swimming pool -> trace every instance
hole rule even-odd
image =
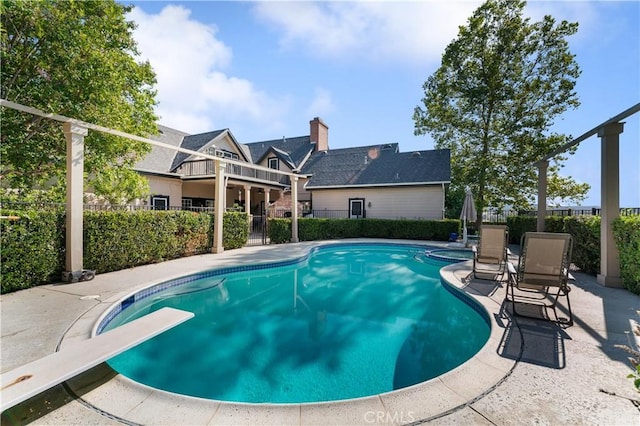
[[[126,298],[101,323],[101,332],[164,306],[170,306],[195,312],[194,319],[111,360],[114,369],[136,381],[161,389],[188,395],[227,401],[286,403],[338,400],[382,393],[419,383],[444,373],[469,359],[483,346],[489,335],[488,319],[481,309],[460,293],[441,283],[438,272],[446,263],[414,257],[425,247],[386,245],[344,245],[319,248],[302,258],[270,265],[255,265],[209,271],[154,286]]]

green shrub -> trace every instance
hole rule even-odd
[[[176,219],[176,212],[166,211],[138,211],[134,212],[124,211],[89,211],[84,213],[84,268],[94,270],[98,273],[108,272],[161,261],[178,257],[182,245],[178,237],[178,223]]]
[[[84,266],[102,273],[210,251],[213,243],[213,215],[206,213],[198,213],[186,211],[101,211],[99,212],[85,212],[84,248],[85,254]],[[248,242],[249,218],[245,212],[225,212],[223,219],[223,248],[228,249],[243,247]]]
[[[268,235],[271,243],[278,244],[289,242],[291,239],[291,220],[282,218],[268,218]]]
[[[561,233],[565,232],[565,219],[570,219],[570,217],[556,216],[547,216],[545,219],[545,232],[557,233]],[[536,219],[536,229],[537,227],[537,217]]]
[[[299,237],[300,241],[324,240],[346,238],[356,238],[361,236],[361,227],[365,219],[346,219],[304,218],[298,220],[299,226]]]
[[[177,223],[176,236],[180,256],[186,256],[204,253],[211,250],[213,239],[213,215],[206,213],[201,213],[182,211],[177,213],[174,217]]]
[[[523,235],[527,232],[532,232],[536,231],[537,227],[537,218],[534,216],[511,216],[507,218],[507,223],[509,235],[509,242],[512,244],[520,244],[522,235]]]
[[[212,214],[181,211],[85,211],[83,229],[84,268],[94,270],[99,273],[112,271],[210,251],[213,238],[213,218]],[[59,280],[64,267],[65,213],[60,209],[55,211],[43,210],[28,210],[12,212],[3,210],[2,215],[15,215],[21,218],[16,221],[2,220],[0,237],[2,261],[0,275],[2,293],[13,291]],[[243,247],[248,239],[249,226],[247,213],[227,212],[223,219],[223,246],[227,249]]]
[[[361,237],[374,238],[409,239],[441,241],[448,241],[450,233],[459,232],[460,221],[447,219],[434,221],[428,220],[402,220],[380,219],[336,219],[314,218],[302,218],[298,220],[299,226],[299,241],[309,241]],[[281,243],[290,241],[291,231],[291,219],[269,219],[269,235],[272,243]]]
[[[223,219],[223,247],[226,249],[232,249],[244,247],[247,243],[249,235],[249,215],[243,212],[225,212]]]
[[[59,278],[64,266],[65,241],[64,236],[64,214],[63,210],[38,211],[30,209],[28,210],[14,211],[2,210],[1,215],[6,216],[18,216],[19,220],[0,219],[0,283],[1,294],[31,287],[36,284],[50,282]]]
[[[640,216],[624,216],[617,219],[613,222],[613,230],[615,242],[619,252],[621,277],[625,288],[634,293],[640,295]]]
[[[564,231],[572,235],[573,239],[573,247],[572,262],[584,272],[594,275],[600,271],[600,217],[596,216],[572,216],[565,218],[564,222],[565,226]]]

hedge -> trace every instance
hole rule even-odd
[[[113,271],[205,252],[211,247],[210,231],[213,227],[211,215],[184,211],[101,211],[97,212],[87,211],[84,215],[84,267],[100,273]]]
[[[621,277],[625,288],[634,293],[640,295],[640,216],[627,216],[616,219],[613,223],[613,228],[614,238],[619,251],[620,261]]]
[[[226,249],[234,249],[244,247],[247,243],[249,235],[249,230],[250,220],[249,215],[243,212],[226,212],[223,217],[223,247]],[[213,223],[208,227],[212,232],[213,228]],[[209,234],[212,236],[207,240],[213,242],[212,234]],[[209,244],[208,249],[211,249],[211,244]]]
[[[307,241],[361,237],[370,238],[411,239],[419,240],[448,241],[450,233],[460,233],[460,220],[402,220],[380,219],[335,219],[313,218],[299,218],[298,223],[300,241]],[[273,218],[269,220],[268,230],[270,241],[277,244],[289,242],[291,238],[291,219]]]
[[[65,247],[64,242],[64,211],[60,210],[44,211],[14,211],[2,210],[2,216],[18,216],[18,220],[1,219],[0,224],[0,287],[2,293],[28,288],[36,284],[53,281],[60,277],[64,266]]]
[[[571,234],[573,238],[573,249],[572,262],[584,272],[594,275],[600,272],[600,225],[601,221],[599,216],[571,216],[564,219],[564,231],[557,231]]]
[[[84,267],[102,273],[210,251],[213,239],[213,216],[208,213],[199,213],[184,211],[85,211],[84,216]],[[1,262],[0,269],[1,292],[5,293],[59,280],[64,267],[65,253],[65,211],[30,210],[12,211],[2,210],[2,216],[16,215],[21,219],[13,221],[3,219],[0,223]],[[248,239],[249,219],[246,213],[226,212],[223,219],[223,245],[226,250],[244,246]]]

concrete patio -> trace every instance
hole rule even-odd
[[[511,317],[504,301],[505,285],[495,281],[469,280],[470,262],[448,266],[443,274],[446,280],[474,296],[492,316],[492,337],[477,358],[447,374],[444,380],[435,379],[426,385],[338,404],[298,404],[274,409],[267,404],[211,404],[207,401],[154,392],[114,373],[104,364],[2,413],[2,424],[94,425],[133,424],[401,424],[407,423],[525,425],[531,424],[640,425],[640,395],[626,376],[632,371],[625,352],[613,346],[617,344],[637,344],[630,332],[632,320],[639,320],[640,298],[623,289],[608,288],[597,285],[595,277],[576,272],[571,296],[575,325],[564,329],[546,321]],[[221,253],[196,256],[99,275],[91,282],[47,285],[1,296],[1,372],[5,372],[54,352],[74,339],[85,339],[98,316],[127,293],[152,283],[218,266],[272,261],[302,256],[315,242],[238,249]],[[423,241],[402,241],[407,243],[430,244]]]

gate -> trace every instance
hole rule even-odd
[[[267,223],[268,223],[266,215],[251,215],[250,223],[249,236],[247,246],[252,246],[265,245],[269,243],[267,233]]]

